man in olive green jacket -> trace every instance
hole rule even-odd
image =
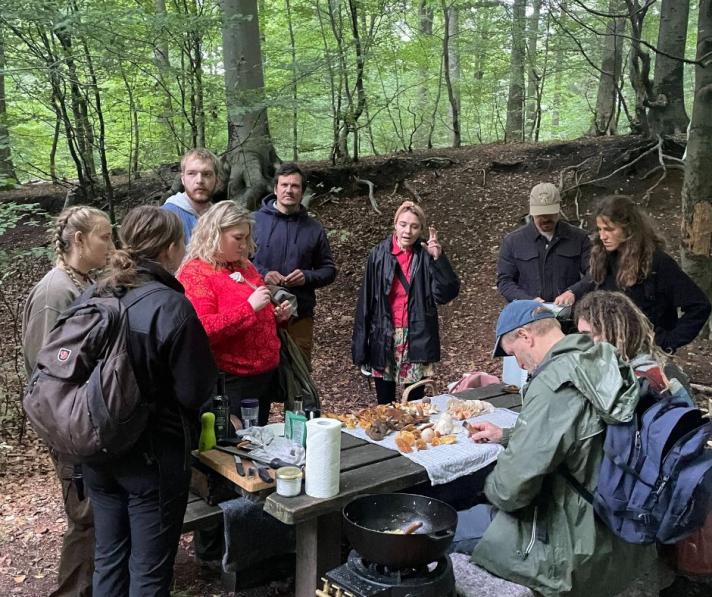
[[[562,595],[613,596],[649,569],[655,557],[655,547],[627,544],[618,539],[594,515],[593,508],[571,487],[558,470],[563,466],[592,493],[597,484],[604,439],[605,424],[630,421],[638,399],[638,387],[633,371],[618,359],[612,346],[605,343],[594,344],[588,336],[577,335],[564,336],[556,319],[536,301],[515,301],[506,306],[498,320],[495,356],[514,355],[521,367],[529,371],[533,379],[524,389],[522,409],[514,428],[503,430],[491,424],[478,424],[471,435],[473,441],[499,441],[507,446],[485,483],[485,495],[498,511],[472,555],[472,561],[498,576],[530,588],[546,596]]]

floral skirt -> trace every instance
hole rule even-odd
[[[433,372],[433,367],[432,363],[413,363],[408,360],[408,355],[407,351],[408,343],[408,328],[395,328],[394,333],[394,341],[395,349],[389,362],[383,371],[373,370],[372,373],[373,377],[381,378],[385,381],[392,381],[399,385],[409,385],[431,376]]]

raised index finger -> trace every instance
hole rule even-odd
[[[438,239],[438,233],[436,227],[430,224],[429,229],[429,242],[432,241],[437,241]]]

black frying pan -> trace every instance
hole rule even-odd
[[[426,496],[398,493],[358,496],[343,508],[344,530],[351,545],[364,559],[393,568],[418,568],[436,560],[444,554],[452,541],[457,523],[457,512],[446,503]],[[414,522],[423,522],[414,533],[406,535],[392,532],[405,529]]]

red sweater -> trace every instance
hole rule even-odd
[[[185,288],[186,295],[194,307],[207,333],[214,356],[220,370],[239,376],[249,376],[267,372],[278,367],[280,355],[280,341],[277,334],[274,309],[271,304],[256,313],[247,300],[253,291],[249,284],[232,280],[229,275],[237,270],[254,286],[264,285],[262,277],[251,263],[245,269],[234,265],[217,268],[198,259],[193,259],[182,267],[177,277]]]

